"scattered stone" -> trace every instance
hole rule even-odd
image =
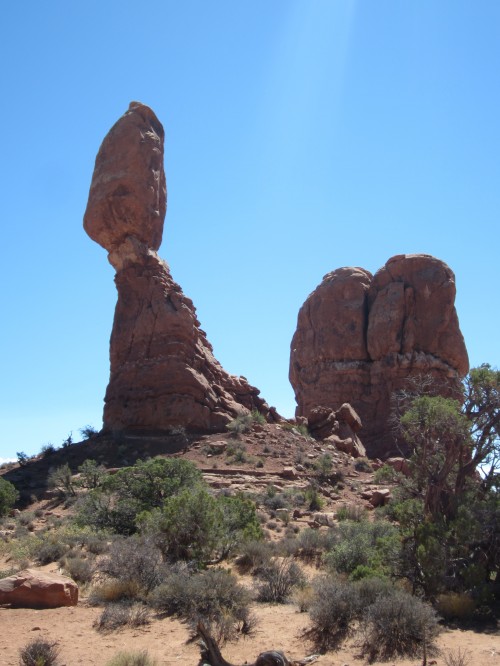
[[[391,467],[396,471],[402,474],[407,477],[410,475],[410,468],[408,460],[402,457],[394,457],[386,459],[385,463]]]
[[[294,479],[298,477],[297,470],[292,466],[286,466],[283,468],[282,475],[283,477],[289,479]]]

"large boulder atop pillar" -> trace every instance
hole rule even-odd
[[[166,187],[163,166],[164,130],[154,112],[143,104],[132,102],[128,110],[111,129],[98,152],[83,225],[89,236],[108,251],[108,258],[116,271],[115,282],[118,294],[110,345],[110,380],[106,392],[103,422],[105,431],[163,431],[177,425],[193,430],[220,430],[239,413],[257,409],[271,421],[280,418],[259,395],[259,391],[243,378],[227,374],[214,357],[212,347],[200,326],[193,303],[173,280],[168,265],[156,254],[161,242],[166,205]]]
[[[456,290],[454,273],[445,263],[430,255],[395,255],[374,276],[361,268],[343,268],[328,274],[307,299],[299,312],[297,327],[291,345],[290,378],[296,396],[298,416],[306,416],[318,405],[334,408],[345,401],[351,404],[363,423],[363,441],[369,456],[385,456],[396,450],[395,436],[390,425],[391,395],[412,379],[424,374],[435,379],[440,393],[447,396],[456,394],[462,377],[468,372],[468,356],[454,305]]]

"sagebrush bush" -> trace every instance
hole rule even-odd
[[[239,548],[239,556],[236,561],[238,567],[241,573],[246,573],[250,572],[255,575],[265,566],[269,563],[273,553],[273,547],[271,543],[261,540],[249,540],[242,543]]]
[[[146,650],[139,652],[125,652],[125,651],[117,653],[111,660],[106,663],[106,666],[157,666],[157,661],[149,656]]]
[[[359,604],[361,608],[366,608],[374,603],[380,596],[388,596],[393,592],[394,588],[393,584],[388,579],[379,577],[364,577],[354,583],[355,588],[359,597]]]
[[[159,611],[185,619],[194,627],[201,619],[221,643],[233,637],[238,630],[246,634],[253,621],[249,610],[250,596],[248,591],[238,583],[236,577],[227,571],[219,569],[211,569],[197,573],[191,573],[185,569],[172,572],[163,584],[153,590],[148,601]]]
[[[109,603],[104,609],[101,615],[94,623],[94,627],[100,631],[112,631],[124,626],[136,627],[145,625],[150,622],[150,612],[148,608],[141,604],[133,604],[123,602],[119,603]]]
[[[117,539],[111,544],[108,555],[99,562],[99,570],[103,573],[120,581],[134,583],[147,594],[153,588],[161,583],[165,574],[165,568],[160,550],[149,540],[135,537]]]
[[[260,582],[257,588],[257,597],[259,601],[264,602],[286,603],[288,600],[294,588],[304,583],[305,579],[304,575],[300,567],[290,558],[284,558],[281,560],[273,560],[259,572],[259,576]]]
[[[67,575],[69,575],[72,579],[78,583],[87,583],[91,581],[95,570],[94,562],[87,558],[85,558],[80,555],[75,557],[66,557],[63,561],[63,567]]]
[[[64,556],[68,549],[68,546],[56,535],[53,536],[49,535],[40,542],[34,554],[37,560],[43,565],[51,563],[59,560]]]
[[[38,638],[31,641],[20,650],[20,664],[23,666],[58,666],[59,663],[58,658],[59,651],[55,643],[50,643],[42,638]]]
[[[352,623],[359,615],[361,609],[359,593],[353,584],[328,576],[321,576],[313,582],[314,594],[309,610],[311,627],[308,633],[318,649],[325,650],[337,648],[340,644],[352,631]]]
[[[380,595],[372,605],[368,607],[362,621],[362,630],[364,635],[363,652],[370,661],[392,659],[397,656],[416,656],[422,653],[425,648],[429,652],[433,647],[433,643],[439,632],[437,616],[432,607],[419,599],[401,590],[395,590],[389,595]]]

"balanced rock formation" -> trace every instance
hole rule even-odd
[[[44,572],[32,569],[27,569],[0,580],[0,605],[4,604],[19,608],[46,609],[77,605],[78,599],[78,586],[72,579],[58,574]]]
[[[341,268],[326,275],[320,285],[308,297],[299,312],[297,327],[291,345],[290,380],[294,389],[297,403],[296,416],[306,416],[318,405],[334,408],[344,402],[349,402],[361,419],[363,427],[363,442],[370,457],[387,456],[396,449],[395,437],[389,424],[391,395],[406,384],[409,379],[424,375],[432,377],[443,396],[455,395],[461,378],[468,372],[468,357],[454,305],[456,291],[454,273],[445,263],[431,256],[419,254],[394,256],[374,275],[361,268]]]
[[[200,326],[193,303],[173,280],[167,264],[156,254],[161,242],[166,205],[166,188],[163,164],[164,130],[153,111],[143,104],[132,102],[128,110],[109,131],[98,152],[83,225],[90,237],[108,251],[108,257],[116,272],[115,280],[118,296],[110,344],[111,373],[106,393],[103,422],[105,431],[162,431],[174,426],[183,426],[193,430],[219,430],[240,412],[257,409],[271,421],[280,418],[259,396],[259,391],[242,378],[228,375],[214,357],[212,348]]]

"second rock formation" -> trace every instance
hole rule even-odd
[[[468,357],[454,305],[456,291],[454,273],[444,262],[428,255],[399,255],[392,258],[374,276],[362,268],[341,268],[325,276],[322,282],[306,300],[299,313],[297,327],[291,345],[290,378],[297,400],[296,416],[306,416],[318,405],[334,408],[345,402],[351,403],[363,423],[362,439],[369,456],[386,456],[395,450],[395,439],[389,422],[392,393],[403,387],[409,378],[426,375],[436,380],[443,395],[453,395],[468,370]]]

